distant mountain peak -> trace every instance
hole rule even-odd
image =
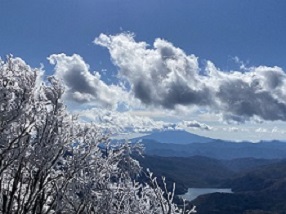
[[[197,135],[183,130],[168,130],[164,131],[154,132],[148,135],[137,138],[134,138],[132,141],[140,140],[141,139],[144,141],[150,140],[162,143],[175,144],[181,144],[200,143],[204,143],[214,141],[214,139]]]

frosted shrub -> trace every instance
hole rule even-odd
[[[140,166],[138,162],[131,158],[130,154],[132,149],[128,143],[114,147],[109,144],[108,138],[104,135],[93,124],[81,124],[76,117],[69,114],[61,100],[64,90],[60,82],[52,76],[45,81],[40,81],[40,70],[31,68],[22,59],[10,57],[5,62],[0,60],[0,214],[7,214],[74,214],[99,214],[131,213],[158,214],[191,213],[195,211],[180,210],[173,202],[173,194],[161,189],[158,185],[155,178],[149,173],[150,185],[137,183],[132,178],[140,172]]]

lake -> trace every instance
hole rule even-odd
[[[210,188],[189,188],[187,193],[183,194],[185,195],[180,195],[180,197],[185,199],[189,201],[191,201],[197,198],[198,196],[211,193],[233,193],[231,189],[226,189]]]

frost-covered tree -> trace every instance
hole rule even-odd
[[[52,76],[41,82],[39,69],[33,69],[20,59],[10,56],[4,61],[0,60],[0,214],[7,214],[66,214],[99,214],[127,213],[156,214],[191,213],[195,210],[187,211],[178,208],[173,202],[174,193],[169,193],[158,186],[156,179],[149,172],[150,184],[139,184],[132,179],[134,175],[138,174],[141,168],[138,162],[131,158],[130,154],[133,149],[128,143],[116,146],[109,144],[108,138],[99,131],[95,125],[80,123],[76,117],[68,113],[61,99],[64,89],[60,82]]]

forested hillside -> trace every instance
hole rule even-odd
[[[207,214],[251,214],[284,214],[286,209],[286,161],[277,159],[270,160],[268,159],[262,159],[248,158],[228,160],[221,160],[198,156],[188,157],[167,157],[149,156],[147,155],[143,158],[138,158],[144,168],[149,168],[154,172],[156,176],[165,176],[167,179],[167,185],[170,190],[174,181],[177,187],[176,194],[184,194],[188,188],[231,188],[234,193],[214,193],[200,196],[191,203],[196,205],[198,213]]]

